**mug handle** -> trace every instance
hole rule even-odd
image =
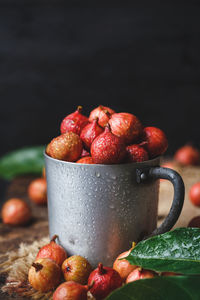
[[[164,233],[168,231],[173,227],[181,213],[184,201],[185,190],[184,183],[181,177],[177,172],[173,170],[168,168],[158,167],[150,167],[152,168],[144,169],[137,169],[136,172],[136,181],[139,183],[144,182],[149,179],[166,179],[170,181],[173,185],[174,189],[174,196],[172,204],[169,213],[161,225],[152,232],[149,236],[151,236],[156,235]]]

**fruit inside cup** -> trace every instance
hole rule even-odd
[[[92,110],[88,118],[82,112],[82,108],[80,105],[75,112],[66,116],[61,123],[60,127],[61,135],[58,136],[51,140],[46,149],[46,154],[56,159],[71,162],[85,164],[117,164],[141,162],[155,158],[165,153],[168,146],[167,138],[164,132],[159,128],[150,126],[145,128],[138,117],[131,113],[127,112],[116,112],[111,108],[101,105]]]

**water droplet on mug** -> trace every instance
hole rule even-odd
[[[98,178],[102,175],[98,172],[95,173],[96,177],[98,177]]]
[[[110,178],[114,180],[118,177],[115,175],[111,175]]]
[[[109,207],[110,209],[114,209],[116,207],[112,204],[110,204]]]

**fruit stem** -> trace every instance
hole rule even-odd
[[[111,115],[108,110],[105,109],[104,111],[106,115],[107,115],[110,119]]]
[[[146,141],[144,141],[140,143],[139,146],[142,147],[148,144],[148,142]]]
[[[50,242],[55,242],[55,241],[58,237],[59,236],[55,234],[51,239]]]
[[[100,275],[102,275],[106,273],[106,271],[103,267],[103,265],[104,264],[100,263],[98,265],[98,271]]]
[[[132,246],[131,249],[132,249],[136,246],[136,242],[132,242]]]
[[[95,282],[93,279],[90,285],[87,285],[89,291],[93,286],[94,286]]]
[[[40,271],[43,267],[43,265],[39,263],[34,263],[31,265],[35,268],[36,272]]]
[[[82,111],[83,107],[82,106],[78,106],[77,109],[78,112],[80,113]]]

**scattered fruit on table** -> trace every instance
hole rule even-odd
[[[78,135],[80,135],[81,131],[88,123],[89,122],[87,117],[82,114],[81,115],[82,107],[80,106],[78,106],[77,110],[73,113],[65,117],[62,122],[60,128],[61,134],[63,134],[69,132],[73,132],[77,134]]]
[[[51,259],[47,258],[39,258],[34,262],[29,270],[28,277],[29,282],[33,288],[41,292],[46,292],[52,290],[58,286],[60,282],[61,278],[61,269],[57,263]]]
[[[73,281],[77,282],[81,284],[86,284],[89,276],[92,270],[92,268],[89,262],[83,257],[79,255],[73,255],[65,260],[62,265],[62,270],[64,277],[66,281]]]
[[[151,278],[155,277],[156,275],[156,273],[152,271],[143,269],[139,267],[138,267],[129,274],[126,280],[126,283],[134,282],[134,281],[142,279]]]
[[[188,225],[188,227],[200,228],[200,216],[197,216],[195,217],[191,220],[190,221]]]
[[[91,286],[90,290],[91,294],[95,297],[96,300],[100,300],[105,298],[107,296],[114,290],[122,285],[122,279],[117,271],[109,267],[104,267],[100,262],[98,266],[90,275],[88,281],[88,285]]]
[[[61,135],[53,139],[47,146],[46,153],[53,158],[65,161],[81,163],[106,164],[113,164],[139,162],[154,158],[163,154],[167,150],[168,142],[164,132],[160,129],[155,127],[144,127],[138,118],[133,114],[125,112],[116,113],[115,111],[108,107],[107,107],[101,105],[90,112],[89,119],[81,113],[82,107],[80,107],[73,113],[65,117],[62,122],[60,127],[61,131]],[[80,160],[84,156],[91,157],[90,159],[84,160]]]
[[[199,150],[194,147],[190,145],[186,145],[177,150],[174,156],[174,159],[182,165],[184,166],[191,165],[198,165],[200,162],[200,154]]]
[[[137,266],[133,265],[131,265],[129,261],[125,259],[121,259],[127,257],[135,246],[137,244],[133,243],[132,248],[127,251],[124,252],[119,255],[116,259],[113,264],[113,269],[117,271],[121,277],[124,282],[128,276]]]
[[[58,236],[56,235],[54,235],[51,240],[49,244],[43,246],[39,251],[37,255],[36,259],[43,258],[47,258],[51,259],[57,263],[61,268],[62,264],[67,257],[67,253],[63,247],[56,243],[56,238],[58,238]]]
[[[53,300],[87,300],[87,298],[88,286],[84,286],[76,282],[72,281],[67,281],[69,282],[65,282],[58,286],[53,295]]]
[[[5,202],[2,208],[1,214],[3,223],[11,225],[23,225],[29,222],[32,216],[30,207],[29,207],[27,203],[22,200],[18,198],[11,198]]]
[[[44,178],[39,178],[32,180],[28,187],[28,195],[31,200],[35,203],[39,205],[43,205],[47,203],[47,186],[46,179]]]
[[[190,200],[192,203],[193,204],[196,206],[200,207],[200,182],[195,183],[197,184],[192,185],[191,189],[190,187],[189,196]]]

